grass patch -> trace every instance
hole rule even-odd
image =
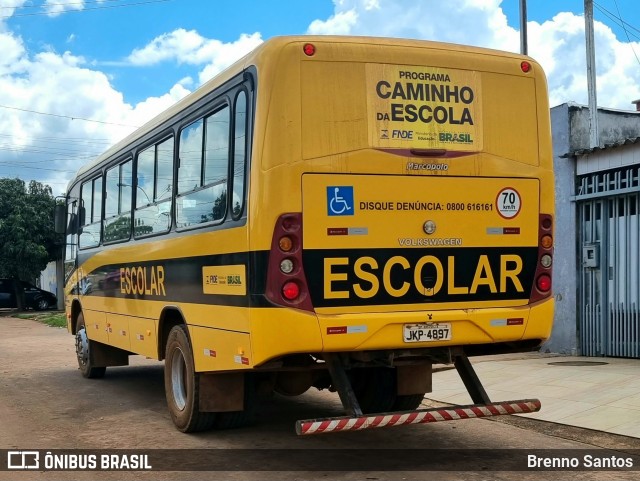
[[[21,313],[13,316],[22,319],[28,319],[37,321],[48,325],[52,327],[66,327],[67,324],[65,312],[46,312],[44,313],[40,312],[38,313]]]

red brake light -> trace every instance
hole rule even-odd
[[[282,293],[284,297],[288,300],[292,301],[296,299],[300,292],[298,285],[294,282],[287,282],[282,289]]]
[[[546,275],[541,275],[537,280],[537,286],[540,291],[545,292],[549,291],[551,288],[551,280],[550,276]]]

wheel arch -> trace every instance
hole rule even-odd
[[[169,334],[172,328],[177,325],[186,325],[185,317],[179,307],[175,306],[167,306],[162,310],[158,324],[158,336],[157,334],[158,344],[157,348],[159,360],[164,360],[167,342]],[[186,330],[187,337],[191,343],[188,330]]]
[[[77,323],[78,317],[82,311],[82,308],[79,299],[73,299],[71,306],[71,333],[75,335],[77,331]]]

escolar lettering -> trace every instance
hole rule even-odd
[[[456,279],[455,256],[448,256],[445,263],[433,255],[426,255],[419,258],[413,267],[406,257],[398,255],[391,257],[382,266],[374,257],[364,256],[356,259],[353,264],[354,278],[350,279],[344,268],[349,266],[350,260],[346,257],[324,258],[324,299],[348,299],[353,295],[364,300],[374,297],[383,289],[389,296],[397,298],[407,295],[412,288],[422,295],[429,297],[434,296],[444,289],[448,295],[463,295],[476,294],[480,288],[488,289],[492,294],[504,293],[513,288],[519,293],[525,293],[519,276],[523,269],[523,259],[517,254],[504,254],[499,257],[498,271],[492,268],[487,255],[480,255],[471,282],[464,286]],[[436,273],[427,284],[422,274],[425,268],[429,268]],[[337,282],[341,284],[342,289],[336,287]],[[396,275],[400,270],[405,275]],[[345,289],[345,281],[349,288]]]
[[[164,266],[138,266],[132,267],[120,268],[120,289],[122,294],[147,295],[153,295],[166,296],[164,281],[165,277]]]

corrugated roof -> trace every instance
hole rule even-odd
[[[597,146],[592,148],[575,150],[576,151],[569,152],[560,156],[561,158],[565,158],[584,155],[596,152],[597,151],[606,150],[632,144],[640,143],[640,136],[638,137],[633,137],[624,139],[614,142],[605,144],[601,146]]]

